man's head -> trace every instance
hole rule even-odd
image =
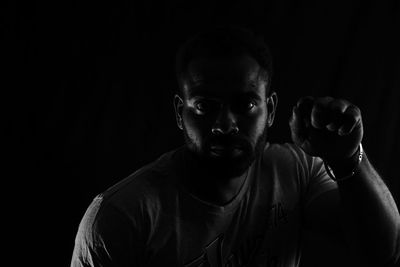
[[[192,155],[206,168],[227,178],[240,175],[246,171],[253,161],[261,152],[265,145],[268,127],[272,126],[277,100],[276,93],[271,91],[270,84],[272,69],[271,58],[266,45],[249,31],[239,28],[224,27],[201,33],[184,44],[177,55],[176,73],[180,88],[180,92],[175,97],[174,102],[178,127],[183,130],[187,146]]]

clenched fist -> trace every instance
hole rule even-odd
[[[293,113],[289,122],[293,142],[304,150],[308,155],[320,157],[328,162],[342,161],[351,158],[357,151],[363,136],[363,128],[360,109],[346,100],[329,97],[316,98],[310,97],[302,97],[293,108]]]

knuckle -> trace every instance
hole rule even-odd
[[[303,105],[308,105],[313,102],[314,98],[313,100],[313,97],[309,96],[303,96],[305,97],[301,97],[297,102],[297,107],[299,107]]]
[[[337,101],[333,101],[330,105],[330,110],[336,113],[343,113],[345,111],[345,107],[342,102]]]
[[[352,105],[353,108],[356,114],[359,115],[361,114],[361,110],[360,109],[358,106]]]

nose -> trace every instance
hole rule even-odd
[[[217,135],[221,135],[236,134],[240,131],[237,125],[237,120],[235,116],[232,112],[227,106],[223,106],[220,110],[218,114],[217,118],[213,126],[212,127],[212,134]]]

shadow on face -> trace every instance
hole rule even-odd
[[[183,130],[185,139],[188,149],[202,162],[213,168],[232,169],[238,168],[235,173],[245,171],[265,145],[268,127],[272,124],[277,101],[277,97],[275,93],[268,95],[266,73],[253,58],[246,56],[238,56],[233,58],[211,59],[195,59],[189,63],[186,76],[181,80],[182,90],[181,96],[176,95],[174,101],[178,127]]]

